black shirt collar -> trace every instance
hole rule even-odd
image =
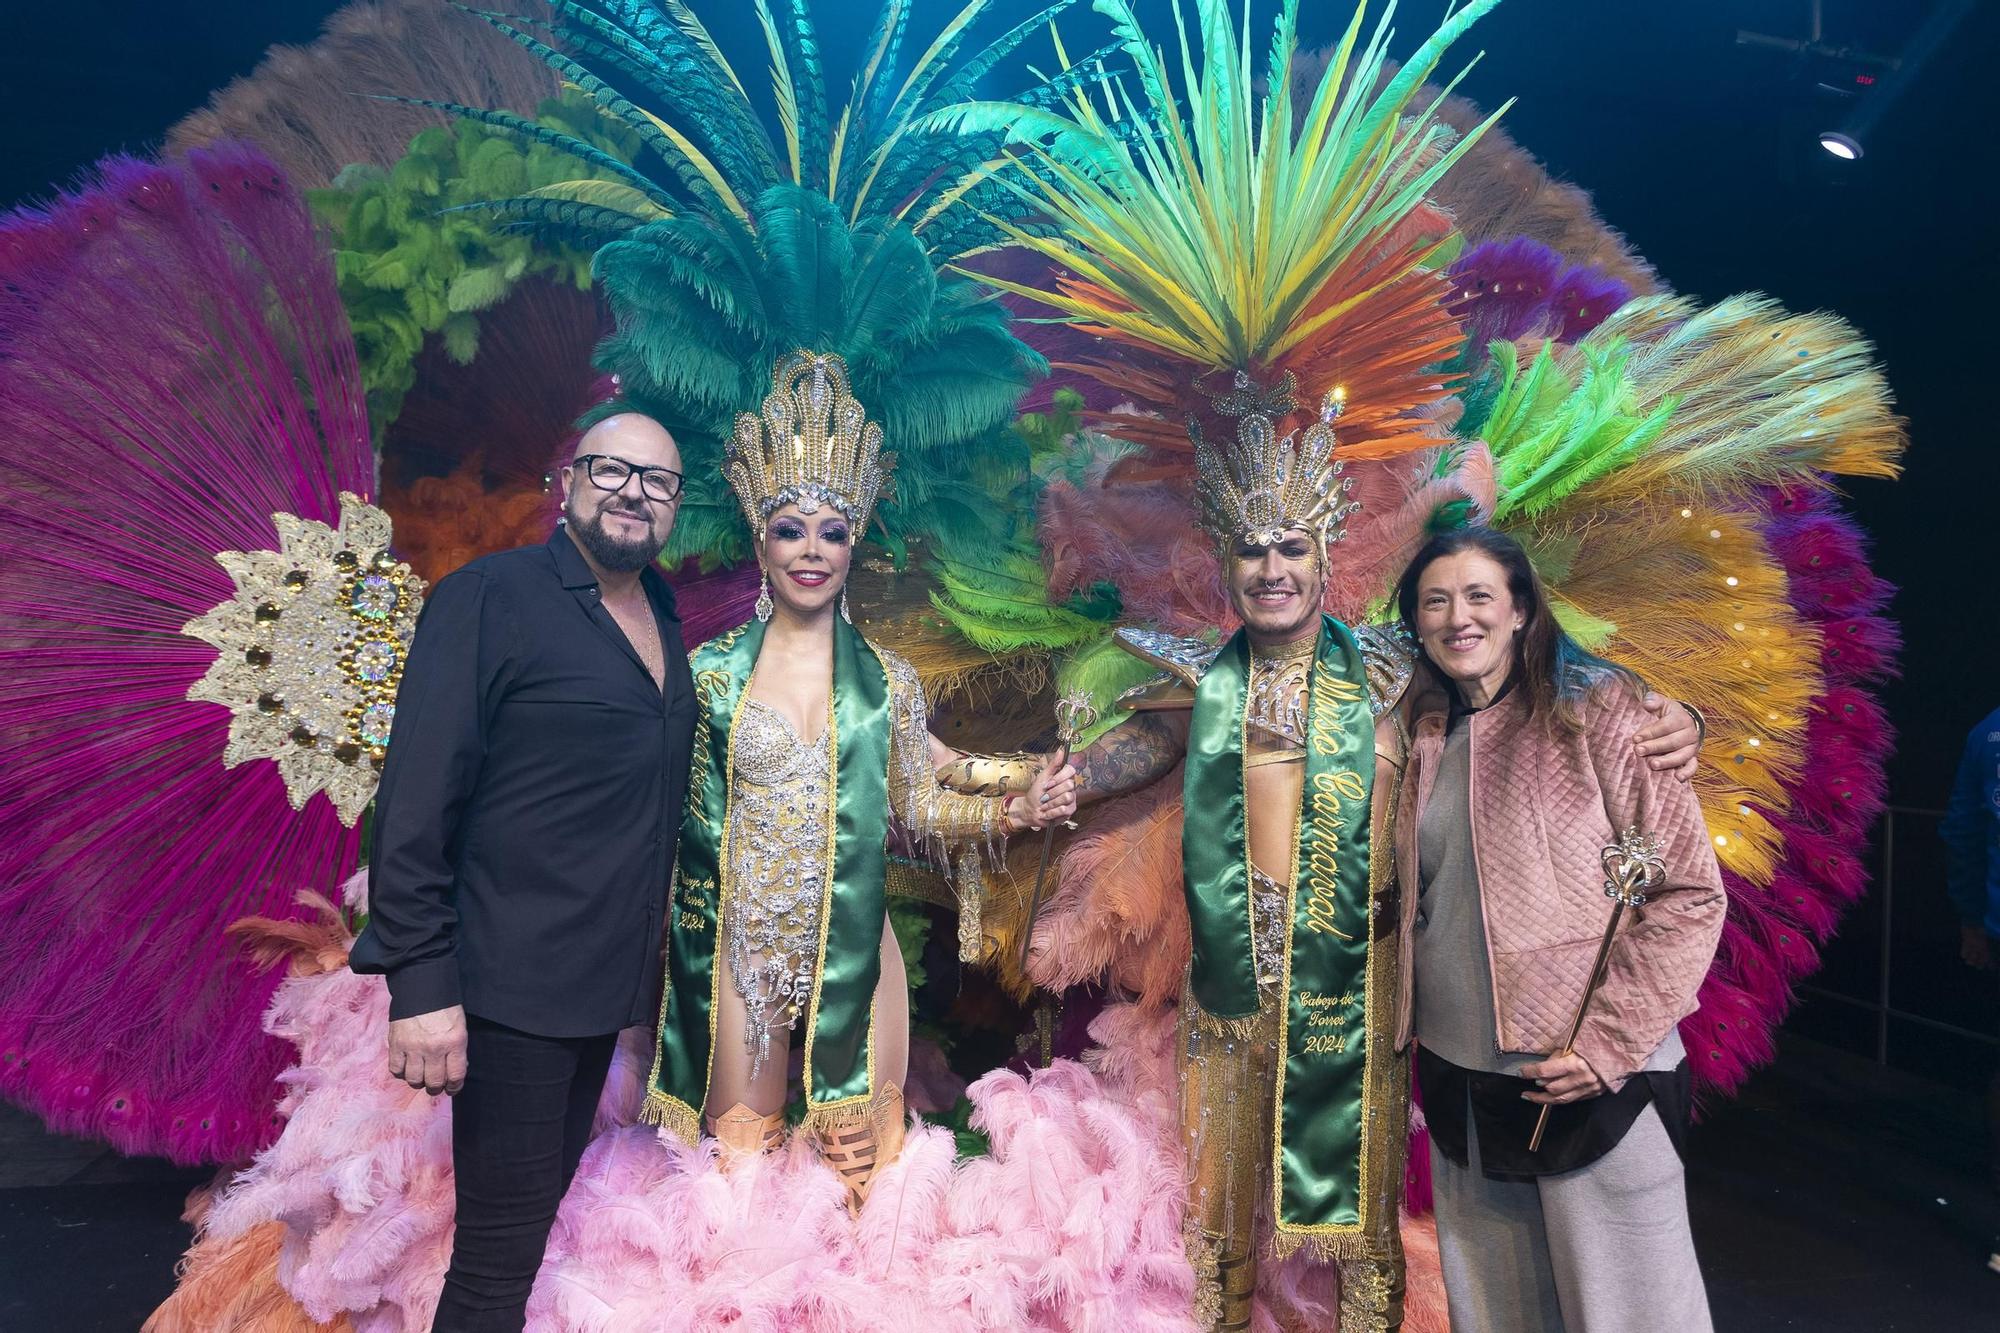
[[[1476,707],[1466,704],[1457,681],[1447,678],[1445,683],[1450,700],[1448,714],[1447,729],[1456,726],[1461,719],[1497,706],[1511,694],[1518,682],[1520,676],[1516,673],[1511,676],[1487,705]]]
[[[553,557],[562,586],[568,589],[597,586],[598,579],[567,530],[567,525],[558,523],[547,543]]]
[[[566,589],[597,588],[599,581],[564,524],[558,524],[546,544],[552,555],[562,586]],[[640,581],[654,607],[665,617],[677,618],[675,599],[663,575],[656,564],[641,571]]]

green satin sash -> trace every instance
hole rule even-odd
[[[1287,1010],[1279,1027],[1278,1112],[1273,1125],[1273,1182],[1280,1239],[1310,1239],[1329,1244],[1377,1225],[1368,1209],[1365,1080],[1369,1005],[1391,999],[1370,994],[1370,800],[1374,776],[1374,726],[1361,651],[1345,625],[1325,617],[1308,686],[1305,784],[1290,879],[1291,916],[1282,986]],[[1239,630],[1197,685],[1185,773],[1185,887],[1193,939],[1191,996],[1203,1014],[1224,1023],[1255,1018],[1259,1005],[1252,945],[1244,758],[1250,662],[1247,636]]]
[[[872,1001],[879,975],[885,900],[890,694],[887,674],[867,641],[845,621],[835,621],[831,709],[835,768],[830,797],[834,816],[827,845],[816,982],[805,1018],[805,1084],[808,1130],[831,1129],[866,1115],[874,1088]],[[718,915],[728,876],[730,742],[763,642],[764,626],[754,620],[700,647],[690,657],[698,703],[688,807],[683,821],[672,893],[665,990],[656,1056],[641,1119],[664,1126],[689,1145],[697,1141],[712,1066],[721,940]]]

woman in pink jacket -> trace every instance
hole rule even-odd
[[[1726,910],[1717,861],[1692,787],[1651,769],[1633,744],[1647,718],[1637,677],[1584,651],[1555,621],[1538,577],[1518,542],[1486,528],[1442,533],[1419,551],[1397,588],[1402,622],[1419,639],[1430,690],[1419,706],[1396,826],[1403,971],[1398,1044],[1417,1043],[1416,1070],[1432,1140],[1437,1219],[1451,1318],[1458,1333],[1502,1330],[1698,1332],[1711,1324],[1690,1234],[1679,1154],[1691,1087],[1676,1023],[1693,1010]],[[1610,915],[1604,853],[1630,828],[1657,840],[1661,865],[1642,908],[1628,909],[1571,1055],[1562,1052]],[[1538,1151],[1527,1148],[1543,1105],[1553,1109]]]

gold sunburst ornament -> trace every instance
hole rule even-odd
[[[1343,538],[1346,521],[1360,505],[1346,497],[1354,482],[1344,476],[1346,461],[1336,456],[1335,424],[1344,409],[1345,392],[1338,388],[1324,395],[1318,416],[1301,432],[1278,435],[1275,421],[1295,410],[1296,381],[1288,371],[1276,386],[1262,387],[1240,370],[1225,391],[1196,385],[1221,416],[1238,421],[1235,440],[1206,439],[1195,417],[1186,423],[1195,449],[1203,525],[1226,550],[1240,544],[1272,547],[1294,528],[1312,535],[1318,552]]]
[[[345,824],[353,826],[375,793],[394,718],[396,695],[426,585],[390,553],[391,521],[385,512],[343,491],[338,529],[286,513],[273,514],[281,549],[221,552],[215,557],[236,583],[235,596],[185,625],[182,632],[220,650],[218,658],[186,695],[190,700],[223,704],[233,712],[223,763],[226,768],[262,758],[276,761],[293,808],[300,810],[315,792],[324,792]]]

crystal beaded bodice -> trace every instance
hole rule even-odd
[[[724,937],[735,988],[747,1011],[746,1039],[752,1054],[752,1078],[762,1069],[775,1031],[789,1029],[808,1005],[813,991],[831,813],[832,733],[828,727],[811,747],[801,740],[781,713],[754,699],[746,701],[733,735],[729,811],[729,889],[723,904]]]
[[[1310,636],[1270,651],[1253,646],[1246,706],[1246,764],[1252,768],[1270,764],[1303,766],[1307,688],[1317,636]],[[1266,999],[1274,994],[1282,976],[1291,902],[1287,884],[1252,863],[1250,885],[1253,960],[1258,984]],[[1296,838],[1296,805],[1294,801],[1286,814],[1285,844],[1288,849]],[[1259,813],[1268,820],[1276,813],[1267,808]]]

